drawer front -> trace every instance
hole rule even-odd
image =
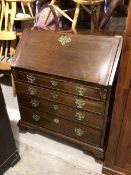
[[[72,106],[79,109],[86,110],[96,113],[100,114],[104,114],[105,112],[105,103],[95,101],[77,97],[67,94],[61,93],[48,89],[35,86],[30,85],[28,84],[17,82],[16,83],[16,91],[19,92],[20,92],[35,96],[49,100],[51,100],[60,103],[65,104],[69,106]]]
[[[56,89],[62,91],[73,94],[80,96],[89,98],[97,100],[101,100],[101,98],[105,99],[107,95],[107,91],[102,90],[100,87],[90,86],[82,85],[77,83],[69,82],[59,79],[51,78],[47,76],[42,76],[29,73],[18,71],[15,72],[16,79],[22,81],[27,82],[33,84],[39,85],[45,87]],[[102,91],[104,91],[104,97],[102,92]]]
[[[30,108],[36,109],[42,111],[42,112],[46,112],[53,113],[53,114],[69,120],[78,122],[91,127],[99,129],[102,129],[103,125],[103,116],[88,112],[80,110],[60,104],[51,101],[43,100],[45,99],[32,98],[31,96],[18,94],[18,101],[20,105],[28,106]],[[33,103],[33,102],[36,102],[34,106]],[[38,102],[38,107],[37,105]]]
[[[57,117],[47,113],[42,113],[36,110],[32,110],[28,108],[22,107],[20,107],[21,116],[22,120],[36,125],[41,127],[46,128],[51,130],[76,139],[81,141],[95,145],[100,145],[101,136],[101,132],[98,130],[92,129],[80,124],[66,120],[62,119],[64,118]]]

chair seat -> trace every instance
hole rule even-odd
[[[16,14],[15,20],[17,21],[21,20],[20,21],[33,20],[36,18],[34,17],[32,17],[28,14],[26,14],[19,12]]]
[[[10,64],[9,62],[4,61],[0,61],[0,70],[10,70],[11,69]]]
[[[15,40],[16,38],[16,32],[12,31],[0,31],[0,40]]]
[[[105,0],[72,0],[76,3],[82,5],[95,5],[99,4]]]

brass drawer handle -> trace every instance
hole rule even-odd
[[[80,99],[76,99],[75,102],[76,106],[81,109],[85,106],[86,102],[84,100]]]
[[[56,124],[59,124],[59,119],[58,118],[54,118],[53,122]]]
[[[35,95],[37,91],[37,89],[32,86],[29,86],[28,91],[30,95]]]
[[[56,111],[59,110],[59,106],[57,105],[53,105],[53,109]]]
[[[33,75],[28,75],[26,76],[27,78],[28,83],[34,83],[36,79],[35,78]]]
[[[107,96],[107,91],[108,90],[104,89],[103,98],[105,100]]]
[[[57,86],[58,84],[59,83],[53,80],[50,81],[53,86]]]
[[[84,87],[82,87],[78,86],[77,88],[76,86],[76,91],[77,95],[84,96],[85,92],[86,92],[86,88]]]
[[[84,131],[79,128],[75,128],[75,134],[80,137],[83,136],[84,132]]]
[[[37,114],[33,114],[35,115],[32,115],[33,120],[37,122],[40,120],[40,116],[37,115]]]
[[[33,99],[32,98],[30,102],[33,107],[36,107],[40,104],[39,103],[37,100]]]
[[[53,99],[57,99],[58,98],[58,94],[52,94]]]
[[[78,121],[82,121],[85,117],[85,113],[84,115],[83,113],[79,111],[80,112],[76,112],[75,116]]]

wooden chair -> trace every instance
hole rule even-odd
[[[14,9],[10,14],[9,3],[4,1],[5,0],[0,0],[0,5],[1,9],[0,16],[0,47],[0,70],[10,70],[10,63],[9,65],[10,57],[11,59],[14,52],[14,49],[12,45],[12,43],[16,38],[16,32],[12,29],[14,28],[14,24],[15,12],[14,3],[11,4],[11,9]]]
[[[4,0],[7,2],[11,5],[12,4],[14,4],[12,11],[15,11],[16,12],[15,16],[14,21],[21,21],[21,23],[28,22],[28,25],[31,21],[33,24],[33,20],[35,19],[34,11],[33,7],[34,9],[34,2],[37,0]],[[22,34],[23,30],[22,28],[18,29],[16,27],[16,33],[18,37],[19,35],[19,38]]]
[[[73,10],[71,9],[63,10],[59,8],[59,7],[55,5],[56,0],[51,0],[51,3],[49,4],[50,8],[48,10],[47,17],[46,15],[44,20],[45,24],[50,14],[51,10],[53,11],[51,12],[57,11],[66,18],[70,21],[71,21],[72,25],[71,27],[74,32],[76,32],[76,26],[78,19],[80,11],[81,6],[85,11],[91,15],[91,29],[98,29],[98,24],[100,8],[100,4],[105,0],[73,0],[73,1],[76,5],[73,19],[66,13]],[[90,5],[90,9],[89,7]]]
[[[34,20],[35,18],[34,12],[32,11],[34,11],[33,8],[33,2],[34,4],[35,0],[7,0],[10,1],[15,2],[18,9],[16,14],[15,20],[22,21]],[[18,8],[18,4],[20,4],[19,8]]]
[[[82,7],[85,11],[91,15],[91,29],[94,29],[92,30],[97,29],[98,31],[99,26],[98,28],[99,15],[100,11],[100,7],[101,3],[105,0],[73,0],[76,4],[75,12],[72,24],[72,30],[75,30],[78,19],[78,18],[80,11],[80,7]],[[89,8],[86,6],[90,6],[90,8]]]

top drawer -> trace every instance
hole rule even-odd
[[[27,82],[31,84],[33,84],[41,86],[50,88],[55,89],[69,93],[80,96],[86,97],[92,99],[99,100],[97,101],[105,100],[107,96],[107,91],[108,90],[97,87],[83,85],[76,83],[72,82],[68,82],[64,80],[53,78],[47,76],[43,76],[34,74],[21,71],[15,71],[15,76],[17,80]]]

